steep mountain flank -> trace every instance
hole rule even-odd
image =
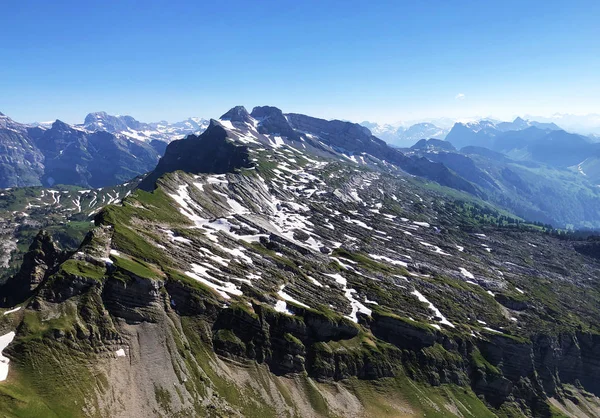
[[[50,186],[57,184],[72,184],[87,187],[101,187],[125,182],[147,171],[158,161],[158,154],[152,147],[142,142],[130,140],[122,140],[107,132],[98,132],[90,133],[75,129],[64,123],[57,121],[51,127],[33,141],[45,156],[45,169],[41,180],[42,184]]]
[[[465,179],[478,186],[483,198],[523,218],[552,225],[559,228],[587,229],[600,227],[600,194],[593,168],[588,176],[586,161],[576,167],[554,166],[535,161],[513,160],[506,155],[485,148],[468,146],[458,151],[445,151],[438,147],[433,149],[424,147],[410,149],[412,154],[440,163]],[[548,148],[540,141],[535,148],[529,143],[529,150]],[[564,160],[569,156],[567,152],[557,153]],[[560,137],[562,131],[554,131],[553,135]],[[595,156],[589,158],[592,167]]]
[[[204,133],[199,136],[191,135],[181,140],[177,140],[169,144],[163,156],[154,170],[146,176],[140,187],[146,190],[152,190],[156,182],[163,174],[179,170],[191,173],[210,173],[221,174],[234,171],[236,169],[250,166],[247,148],[234,144],[231,140],[227,141],[227,132],[216,120],[211,120],[210,124]]]
[[[64,250],[74,250],[78,248],[86,234],[94,227],[93,218],[103,207],[112,203],[118,203],[136,187],[141,179],[137,178],[121,185],[99,189],[84,189],[74,186],[58,186],[54,188],[30,187],[25,188],[5,189],[0,192],[0,284],[23,268],[24,257],[39,231],[44,230]]]
[[[8,117],[2,114],[0,117],[0,188],[17,186],[18,187],[39,184],[39,179],[43,172],[43,154],[32,145],[29,139],[29,134],[26,127],[15,122]]]
[[[68,258],[69,254],[60,250],[46,231],[40,231],[29,248],[28,252],[24,255],[23,262],[19,271],[16,275],[7,281],[3,288],[3,299],[0,306],[13,306],[22,303],[31,296],[33,291],[50,275],[56,270],[57,266]]]
[[[70,125],[58,120],[49,127],[33,127],[18,123],[5,116],[0,117],[0,187],[46,186],[51,187],[60,184],[88,187],[104,187],[123,183],[154,168],[165,146],[151,142],[147,142],[102,130],[92,131]]]
[[[320,138],[324,142],[342,152],[353,154],[359,154],[366,153],[376,158],[393,164],[411,174],[423,177],[437,182],[442,185],[454,188],[478,195],[478,191],[468,182],[452,173],[444,166],[422,158],[410,158],[389,146],[383,141],[371,135],[369,130],[359,125],[335,120],[328,121],[297,114],[287,114],[286,118],[290,125],[300,132],[308,133]]]

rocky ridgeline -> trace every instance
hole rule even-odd
[[[341,122],[332,128],[323,121],[307,120],[269,108],[257,108],[250,114],[238,106],[210,125],[205,134],[173,142],[144,187],[117,204],[106,207],[95,217],[97,227],[65,262],[43,233],[25,259],[31,260],[9,284],[28,290],[6,308],[22,303],[25,309],[8,315],[18,334],[6,351],[19,382],[35,382],[31,390],[48,402],[53,395],[48,382],[74,395],[57,403],[67,410],[85,404],[84,415],[138,416],[163,415],[270,416],[374,415],[374,405],[383,404],[391,416],[431,413],[464,416],[551,416],[559,408],[597,408],[600,330],[596,276],[600,263],[572,243],[528,229],[497,228],[484,220],[499,214],[481,202],[462,200],[404,172],[380,154],[366,152],[353,137],[367,134],[362,128]],[[392,403],[412,391],[417,387],[419,395],[402,405]],[[373,386],[389,394],[386,398],[364,397]]]
[[[119,202],[136,188],[141,179],[137,178],[129,182],[116,186],[99,189],[84,189],[72,186],[58,186],[54,188],[33,187],[4,189],[0,190],[0,250],[0,264],[1,268],[0,283],[18,271],[23,261],[23,255],[39,230],[45,229],[62,249],[74,250],[79,246],[86,233],[93,227],[93,218],[104,206]]]

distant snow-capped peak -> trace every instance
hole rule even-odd
[[[102,111],[100,112],[94,112],[87,115],[83,124],[78,126],[90,131],[106,131],[114,134],[141,141],[151,141],[156,140],[164,142],[170,142],[190,134],[197,134],[202,132],[207,128],[209,121],[205,119],[197,117],[192,117],[180,122],[172,123],[164,121],[152,123],[147,123],[141,122],[130,116],[126,115],[110,115]]]

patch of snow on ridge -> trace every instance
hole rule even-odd
[[[306,308],[310,308],[309,306],[297,300],[282,290],[286,287],[283,284],[278,292],[278,295],[283,299],[288,302],[290,302],[303,307]]]
[[[233,248],[228,248],[223,246],[217,243],[217,247],[221,250],[230,254],[235,258],[243,261],[248,264],[253,264],[253,262],[251,258],[245,254],[244,255],[245,248],[243,247]]]
[[[318,287],[323,287],[323,285],[318,281],[314,278],[310,276],[307,276],[311,283]]]
[[[375,301],[367,299],[369,298],[365,296],[365,303],[376,305],[377,305],[379,304]]]
[[[216,175],[212,175],[207,177],[206,180],[208,184],[225,184],[229,183],[227,179],[226,178],[226,174],[220,174]]]
[[[221,281],[212,276],[207,273],[208,268],[197,264],[191,264],[193,272],[185,272],[186,275],[212,288],[224,298],[227,299],[231,299],[229,294],[239,296],[244,293],[236,287],[233,283]],[[219,282],[220,284],[214,283]]]
[[[415,295],[418,299],[420,301],[427,304],[430,310],[432,310],[435,314],[435,316],[441,318],[440,323],[446,325],[451,326],[449,327],[454,328],[455,326],[445,318],[439,310],[423,295],[417,290],[415,288],[411,294]]]
[[[175,236],[173,231],[169,230],[163,230],[169,237],[171,241],[181,242],[183,243],[190,244],[193,242],[192,241],[186,238],[179,236]]]
[[[126,357],[126,354],[124,349],[122,348],[120,349],[118,349],[115,353],[117,357]]]
[[[391,264],[395,265],[399,265],[403,267],[408,267],[408,263],[401,261],[392,259],[385,256],[378,255],[374,254],[369,254],[370,257],[376,260],[385,261]]]
[[[209,258],[214,262],[223,266],[226,267],[229,265],[229,260],[226,259],[215,254],[209,249],[205,247],[204,247],[200,249]]]
[[[443,255],[450,256],[451,254],[445,252],[439,247],[429,243],[422,241],[420,241],[420,244],[424,246],[429,247],[432,251],[441,255]]]
[[[344,222],[348,223],[352,223],[357,225],[365,229],[369,230],[373,230],[373,228],[367,225],[367,224],[362,221],[350,218],[349,217],[345,217],[344,220]]]
[[[474,275],[467,270],[463,267],[460,267],[460,273],[465,277],[470,279],[474,279]]]
[[[227,198],[227,202],[230,207],[231,207],[235,214],[241,214],[239,215],[251,213],[250,212],[250,211],[242,205],[235,200],[228,197]]]
[[[287,305],[286,302],[282,300],[278,300],[275,305],[274,307],[275,311],[286,314],[290,315],[294,315],[287,309]]]
[[[20,306],[6,311],[2,314],[4,315],[7,315],[18,311],[22,308]]]
[[[274,147],[272,148],[279,148],[286,144],[284,143],[283,139],[279,136],[274,136],[269,138],[272,139],[273,142],[270,144]]]
[[[235,130],[235,128],[230,120],[223,120],[219,119],[218,122],[226,128],[231,130]]]
[[[344,295],[349,301],[351,305],[352,310],[350,314],[346,316],[346,317],[354,322],[358,323],[358,319],[357,314],[359,312],[370,316],[372,314],[372,310],[368,308],[363,304],[354,298],[353,294],[356,293],[356,289],[348,288],[347,285],[347,279],[338,273],[333,274],[324,274],[332,278],[339,284],[343,287]]]
[[[502,334],[504,332],[500,331],[487,327],[482,327],[486,330],[494,333],[498,333]]]
[[[10,359],[2,355],[3,351],[13,340],[15,336],[15,332],[12,331],[4,335],[0,336],[0,381],[5,381],[8,375]]]

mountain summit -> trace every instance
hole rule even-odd
[[[232,140],[228,140],[228,132],[218,121],[211,119],[209,126],[200,136],[190,135],[183,139],[174,141],[168,145],[165,154],[160,160],[156,168],[140,183],[140,188],[151,191],[155,186],[156,180],[166,173],[173,172],[179,170],[194,174],[205,173],[221,174],[233,172],[237,169],[250,167],[250,165],[247,146],[237,144]],[[233,112],[234,116],[243,116],[236,121],[244,121],[243,112]]]
[[[244,106],[236,106],[231,109],[219,118],[221,120],[228,120],[232,122],[251,123],[252,118]]]

